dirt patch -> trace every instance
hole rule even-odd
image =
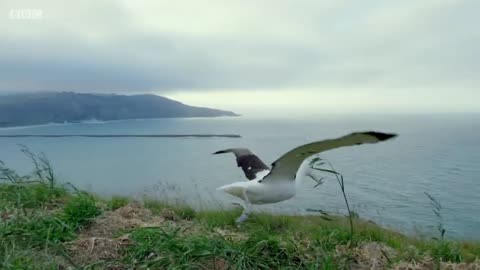
[[[367,266],[371,269],[385,269],[385,267],[396,254],[395,250],[388,246],[380,243],[374,242],[370,242],[361,245],[354,250],[355,257],[357,262],[361,266]]]
[[[82,238],[77,240],[73,242],[69,246],[69,251],[75,255],[74,259],[79,262],[94,262],[100,260],[118,259],[121,256],[120,251],[122,245],[122,241],[117,239],[113,239],[101,237],[91,237],[89,238]]]
[[[405,270],[434,270],[438,269],[438,264],[430,257],[425,257],[418,261],[403,261],[396,263],[392,263],[398,254],[394,249],[384,244],[375,242],[366,242],[352,249],[344,245],[336,247],[337,259],[348,258],[351,260],[350,269],[367,270],[365,269],[374,270],[386,269]],[[460,263],[442,262],[440,265],[440,269],[445,270],[480,270],[480,261],[472,263]]]
[[[178,221],[182,219],[172,210],[167,208],[163,208],[159,215],[167,220],[174,221]]]
[[[106,237],[111,238],[117,236],[122,232],[126,232],[135,228],[150,227],[161,226],[165,219],[158,216],[154,216],[150,210],[145,208],[139,203],[134,202],[129,204],[114,211],[108,211],[93,220],[91,224],[85,230],[80,233],[80,238],[97,237]]]
[[[390,247],[381,243],[373,242],[367,242],[360,245],[352,249],[347,246],[343,245],[338,245],[336,248],[336,256],[338,260],[341,260],[347,258],[351,261],[351,269],[368,269],[375,270],[386,269],[386,267],[389,263],[391,259],[396,255],[396,252]]]
[[[200,269],[209,270],[213,269],[218,270],[222,270],[231,269],[231,268],[229,264],[225,259],[221,258],[214,258],[212,259],[200,266]]]
[[[434,270],[438,269],[437,264],[432,258],[425,258],[420,261],[416,262],[417,261],[411,262],[401,262],[396,265],[393,269],[398,270],[421,270],[425,269],[430,270]],[[440,265],[440,269],[445,270],[480,270],[480,262],[468,263],[458,263],[442,262]]]
[[[149,220],[153,217],[152,212],[148,209],[144,208],[140,202],[131,202],[124,206],[119,208],[112,212],[123,218],[128,219],[135,219],[144,221]]]
[[[128,233],[131,229],[139,228],[164,226],[165,218],[153,215],[151,211],[145,208],[139,203],[134,202],[129,204],[114,211],[108,211],[93,220],[91,224],[79,234],[78,240],[65,244],[74,261],[82,265],[93,263],[100,260],[118,260],[123,257],[122,250],[123,247],[131,244]]]

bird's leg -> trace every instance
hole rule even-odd
[[[235,222],[238,224],[240,224],[247,220],[250,214],[251,210],[251,204],[249,201],[247,196],[244,196],[245,200],[245,203],[243,207],[243,211],[241,216],[237,218]]]

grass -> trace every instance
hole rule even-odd
[[[480,243],[448,240],[443,237],[435,239],[409,237],[358,218],[331,216],[326,220],[322,215],[302,216],[274,215],[256,212],[244,225],[238,226],[233,222],[242,209],[197,211],[182,204],[174,205],[145,198],[142,202],[135,202],[125,197],[99,198],[66,185],[59,184],[46,158],[39,160],[38,156],[31,154],[32,160],[36,160],[33,173],[26,176],[20,176],[0,162],[0,269],[102,269],[350,269],[354,267],[371,268],[376,262],[382,268],[394,268],[404,264],[414,263],[433,269],[447,268],[452,263],[474,263],[480,259]],[[352,225],[356,231],[352,235]]]
[[[129,198],[127,197],[113,195],[107,202],[107,208],[112,211],[122,207],[128,204],[129,202]]]
[[[72,225],[77,229],[89,223],[91,219],[100,214],[100,209],[96,206],[96,201],[93,196],[86,193],[78,193],[73,196],[72,195],[63,207],[63,212],[62,219],[67,223]]]

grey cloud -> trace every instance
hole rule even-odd
[[[6,34],[0,36],[0,91],[70,90],[88,92],[134,92],[219,89],[276,89],[301,87],[318,88],[409,88],[462,87],[471,89],[479,85],[478,73],[480,60],[478,49],[480,37],[475,30],[476,12],[480,6],[478,1],[427,0],[423,1],[364,1],[360,2],[334,1],[269,1],[257,5],[255,1],[232,1],[230,9],[225,1],[194,4],[196,17],[177,19],[163,8],[170,7],[172,12],[184,13],[191,2],[155,2],[144,1],[133,9],[128,2],[89,1],[67,5],[63,1],[42,1],[45,18],[38,22],[15,21],[0,17],[0,31]],[[8,10],[20,5],[6,0],[0,7],[2,14],[8,14]],[[149,9],[158,9],[158,18],[141,13]],[[37,7],[37,2],[23,1],[22,7]],[[212,15],[212,10],[218,9],[223,15]],[[215,20],[206,16],[218,16]]]

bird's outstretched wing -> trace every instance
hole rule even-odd
[[[232,153],[235,155],[238,167],[241,167],[246,177],[250,180],[256,179],[257,173],[267,170],[268,171],[271,169],[254,154],[246,148],[231,148],[233,149],[228,149],[215,152],[214,154]]]
[[[396,137],[396,134],[391,134],[369,131],[371,132],[360,132],[354,133],[338,138],[315,142],[300,146],[284,154],[272,164],[272,171],[261,181],[273,181],[282,179],[285,180],[295,180],[296,174],[300,166],[306,158],[307,158],[318,153],[341,147],[357,145],[369,143],[375,143],[387,140]]]

